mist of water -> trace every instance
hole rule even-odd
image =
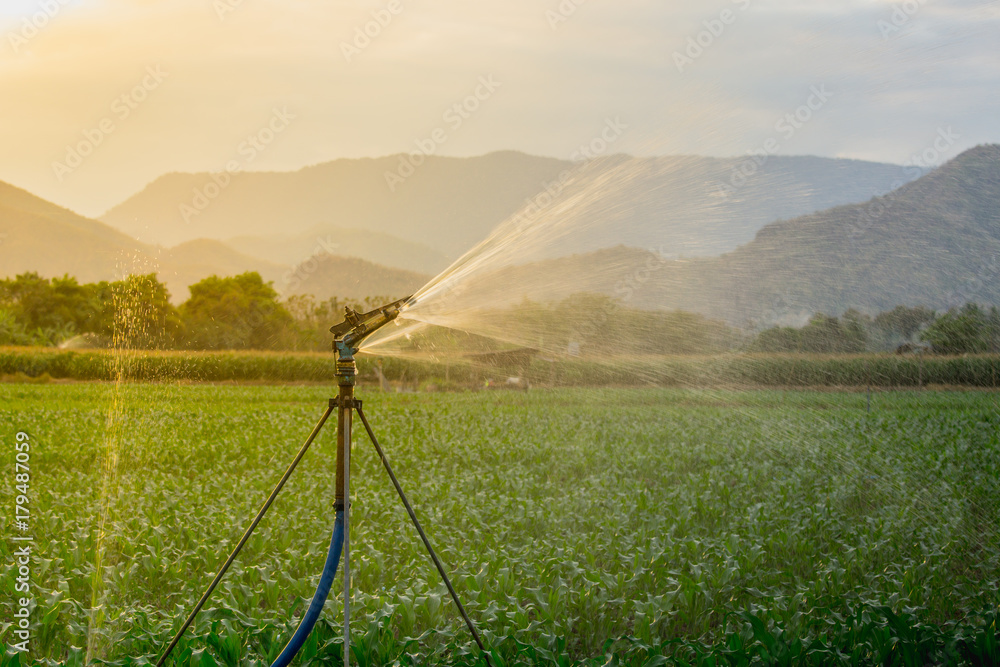
[[[569,342],[538,320],[519,327],[518,306],[532,303],[550,306],[580,293],[610,296],[616,301],[597,300],[609,308],[638,304],[637,296],[644,282],[669,261],[700,250],[692,227],[710,225],[720,219],[722,213],[709,194],[704,173],[690,173],[691,160],[674,158],[653,161],[616,156],[586,163],[563,173],[558,180],[528,202],[522,210],[498,226],[491,235],[419,290],[396,325],[383,330],[366,343],[363,351],[378,354],[433,354],[434,344],[421,346],[436,326],[496,340],[508,345],[533,347],[551,353],[565,353]],[[583,330],[568,335],[586,335]],[[615,315],[608,309],[606,319]]]
[[[141,344],[160,333],[150,326],[153,307],[146,299],[139,281],[126,278],[112,295],[114,308],[113,335],[106,363],[110,380],[104,402],[104,435],[99,456],[100,472],[97,488],[98,511],[95,517],[93,562],[87,647],[87,660],[109,657],[113,652],[116,634],[129,631],[123,623],[132,608],[141,602],[130,598],[128,578],[120,576],[130,563],[122,557],[123,547],[129,539],[126,523],[140,512],[143,502],[143,481],[152,453],[149,444],[159,406],[148,404],[150,393],[147,389],[141,399],[137,394],[140,387],[138,380],[150,377],[145,356],[140,350]],[[127,270],[119,266],[119,273],[137,275],[136,258],[122,258]]]

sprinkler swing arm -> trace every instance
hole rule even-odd
[[[363,314],[345,306],[345,321],[331,327],[330,332],[335,336],[334,347],[340,358],[351,357],[358,352],[358,347],[363,340],[376,331],[398,317],[402,308],[410,303],[413,297],[409,296]]]
[[[460,600],[442,564],[414,512],[362,409],[362,401],[354,398],[357,370],[354,357],[364,339],[399,316],[402,309],[412,301],[412,297],[407,297],[365,313],[345,307],[345,321],[330,328],[335,337],[333,347],[337,355],[338,397],[330,399],[327,409],[230,555],[155,665],[162,666],[241,550],[308,449],[334,410],[338,412],[335,501],[334,506],[336,516],[330,547],[317,590],[297,629],[271,667],[287,667],[305,642],[318,619],[328,596],[342,555],[344,563],[344,667],[350,665],[350,553],[349,549],[350,485],[350,462],[353,416],[356,411],[386,471],[422,541],[488,666],[493,667],[491,656]]]

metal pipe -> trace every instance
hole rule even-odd
[[[343,514],[344,518],[344,536],[343,540],[344,580],[344,667],[349,667],[350,661],[350,550],[349,532],[350,528],[350,461],[352,440],[351,436],[353,408],[341,408],[344,420],[344,493],[345,501]]]
[[[350,543],[349,539],[350,521],[350,460],[352,440],[352,420],[355,403],[354,396],[357,368],[353,355],[341,355],[337,364],[337,371],[339,391],[338,406],[337,461],[335,500],[336,509],[343,512],[344,522],[343,556],[344,588],[344,667],[350,667]]]

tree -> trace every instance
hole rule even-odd
[[[912,308],[900,305],[889,311],[885,311],[877,315],[872,322],[873,326],[887,333],[898,335],[904,341],[910,340],[920,329],[934,320],[935,315],[933,310],[922,306]]]
[[[871,326],[871,318],[864,314],[852,308],[847,310],[840,318],[841,329],[842,333],[841,344],[844,352],[858,353],[865,351],[869,340],[868,331]]]
[[[995,353],[1000,352],[1000,310],[995,306],[991,307],[991,308],[988,320],[988,325],[990,333],[990,351]]]
[[[872,320],[869,328],[871,339],[871,343],[874,349],[890,350],[895,349],[904,343],[911,343],[916,341],[920,331],[935,319],[934,311],[923,306],[909,307],[901,305],[879,314]]]
[[[774,353],[785,352],[802,351],[801,330],[790,327],[776,327],[761,331],[748,347],[750,351]]]
[[[13,317],[20,329],[28,339],[43,344],[55,344],[76,334],[88,331],[101,308],[94,285],[80,285],[75,278],[66,275],[61,278],[46,279],[33,272],[27,272],[10,279],[0,281],[0,298],[9,315]]]
[[[331,326],[343,321],[345,303],[335,297],[318,303],[312,294],[291,295],[284,303],[284,307],[294,322],[294,335],[289,337],[284,343],[287,348],[299,350],[315,350],[330,351],[333,338],[329,330]],[[356,309],[364,309],[359,304],[352,304]]]
[[[190,287],[191,297],[179,308],[186,332],[185,341],[187,346],[200,349],[269,349],[282,346],[291,333],[292,319],[287,311],[278,301],[278,295],[270,282],[265,283],[257,272],[248,272],[237,276],[222,278],[211,276]]]
[[[856,310],[848,310],[841,319],[820,313],[815,314],[803,328],[776,327],[760,332],[748,348],[752,351],[773,352],[849,353],[856,353],[865,351],[868,339],[866,331],[868,318]]]
[[[38,346],[53,344],[43,333],[28,331],[10,309],[0,308],[0,345]]]
[[[921,338],[932,345],[935,352],[949,354],[983,353],[997,350],[994,341],[997,334],[995,328],[1000,325],[995,323],[1000,320],[994,307],[989,313],[973,303],[967,303],[959,309],[952,309],[939,317],[921,334]]]
[[[801,331],[802,350],[807,352],[820,353],[849,353],[860,352],[864,350],[867,339],[863,326],[857,318],[848,319],[843,323],[835,317],[817,313]]]

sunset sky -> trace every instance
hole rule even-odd
[[[975,144],[1000,141],[1000,2],[839,0],[687,0],[672,2],[625,0],[403,0],[360,2],[325,0],[1,0],[0,15],[0,179],[82,213],[97,216],[165,172],[218,170],[234,159],[250,170],[287,170],[342,157],[371,157],[417,150],[440,128],[435,153],[465,157],[507,148],[568,159],[597,138],[610,121],[625,127],[609,151],[645,155],[692,154],[727,156],[760,149],[771,138],[783,153],[849,157],[903,163],[923,153],[942,161]],[[85,156],[69,157],[82,142]]]

